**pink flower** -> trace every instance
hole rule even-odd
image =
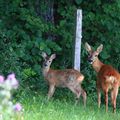
[[[4,78],[1,74],[0,76],[0,83],[3,83],[4,82]]]
[[[7,78],[8,79],[13,80],[11,79],[15,79],[15,75],[16,74],[12,73],[8,75]]]
[[[20,103],[18,103],[14,106],[14,110],[17,112],[20,112],[22,109],[22,107]]]
[[[7,79],[9,82],[13,89],[17,89],[19,84],[15,77],[15,74],[13,73],[9,75],[8,75]]]

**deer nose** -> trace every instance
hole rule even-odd
[[[88,60],[88,62],[92,63],[93,61],[89,55]]]
[[[89,59],[87,60],[91,63],[93,60]]]
[[[46,63],[43,64],[46,68],[47,64]]]

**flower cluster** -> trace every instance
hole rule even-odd
[[[20,112],[22,109],[22,105],[21,107],[20,103],[16,103],[18,104],[14,105],[11,99],[12,95],[11,92],[12,94],[12,90],[17,89],[19,84],[16,78],[14,73],[10,74],[9,74],[5,80],[4,76],[0,75],[0,113],[1,115],[6,114],[11,115],[9,116],[14,116],[12,115],[16,112]]]

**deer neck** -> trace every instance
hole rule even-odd
[[[43,67],[43,76],[46,77],[48,72],[49,72],[50,68],[51,67]]]
[[[101,68],[104,64],[97,58],[96,59],[93,63],[92,65],[96,72],[99,72]]]

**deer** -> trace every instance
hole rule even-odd
[[[98,56],[103,49],[103,44],[102,44],[98,47],[96,51],[93,50],[90,45],[86,42],[85,44],[85,48],[88,52],[89,53],[88,58],[89,63],[90,63],[95,71],[96,71],[97,75],[96,88],[97,88],[98,104],[98,108],[100,108],[101,102],[101,91],[103,91],[105,98],[106,112],[108,112],[108,93],[110,89],[111,95],[111,102],[113,107],[113,111],[115,114],[116,110],[116,101],[118,93],[118,91],[120,84],[120,75],[118,71],[110,65],[105,64],[99,60]]]
[[[76,97],[75,105],[77,104],[80,97],[82,94],[83,99],[83,103],[85,107],[86,105],[86,96],[87,98],[85,90],[81,87],[81,84],[84,79],[84,75],[82,74],[78,71],[74,69],[66,69],[62,70],[56,69],[58,70],[52,69],[50,67],[53,60],[54,59],[56,58],[56,54],[51,54],[53,55],[49,56],[44,52],[42,52],[42,56],[44,60],[43,64],[43,68],[42,69],[43,75],[45,79],[48,83],[49,87],[48,94],[48,100],[52,97],[55,91],[56,86],[57,87],[68,88]]]

